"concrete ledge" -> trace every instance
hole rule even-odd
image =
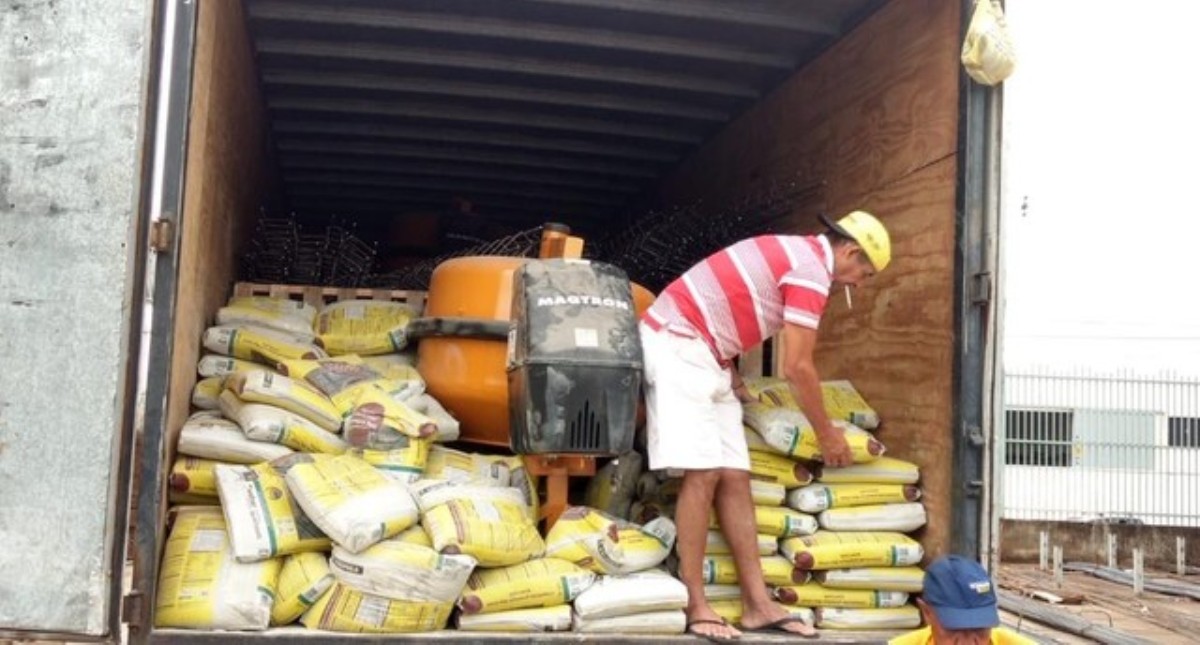
[[[1200,529],[1142,525],[1108,524],[1096,522],[1074,522],[1003,520],[1001,524],[1001,562],[1037,562],[1039,558],[1039,537],[1042,530],[1050,533],[1050,545],[1063,547],[1063,560],[1105,563],[1107,559],[1107,534],[1116,534],[1118,542],[1118,566],[1132,567],[1132,550],[1137,547],[1144,549],[1145,566],[1174,572],[1176,564],[1176,537],[1186,538],[1186,559],[1189,566],[1200,565]]]

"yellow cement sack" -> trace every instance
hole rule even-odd
[[[406,633],[438,631],[445,628],[454,606],[451,602],[441,603],[417,602],[391,599],[361,592],[339,582],[335,582],[331,589],[303,614],[300,621],[310,629],[340,632],[369,633]]]
[[[419,314],[403,303],[378,300],[346,300],[330,303],[321,309],[316,319],[315,328],[325,348],[333,354],[351,354],[370,355],[387,354],[402,351],[408,344],[407,328],[410,322]]]
[[[706,543],[704,553],[708,555],[732,555],[732,550],[721,531],[710,529],[707,534]],[[778,550],[778,538],[770,535],[758,534],[757,539],[758,551],[760,556],[774,555]]]
[[[921,503],[898,503],[831,509],[818,514],[818,521],[823,529],[833,531],[886,531],[911,532],[925,525],[927,521],[926,511]]]
[[[438,506],[455,500],[464,501],[478,501],[520,508],[524,510],[528,508],[524,497],[518,489],[510,487],[500,487],[456,482],[448,480],[437,480],[423,479],[408,487],[423,514]],[[538,518],[526,512],[525,518],[532,523]]]
[[[572,631],[583,633],[598,633],[619,635],[628,634],[653,635],[665,635],[684,634],[686,627],[686,616],[684,610],[669,610],[625,615],[607,618],[584,618],[576,614],[573,618]]]
[[[219,325],[232,325],[245,324],[267,327],[301,335],[313,335],[313,325],[317,312],[316,308],[300,300],[259,296],[238,296],[230,299],[226,306],[217,311],[216,320]]]
[[[466,587],[457,603],[462,612],[468,615],[568,604],[596,581],[596,575],[572,563],[555,558],[540,558],[525,563],[494,569],[483,569],[475,571],[466,582]]]
[[[333,404],[344,417],[342,428],[343,435],[352,446],[377,450],[392,450],[405,443],[405,438],[430,438],[438,434],[436,422],[431,418],[414,410],[393,398],[389,390],[390,385],[385,381],[375,381],[348,388],[332,397]]]
[[[760,434],[748,426],[743,425],[743,429],[744,437],[746,441],[748,450],[752,453],[769,453],[778,455],[782,454],[765,441]]]
[[[838,380],[821,383],[824,405],[829,418],[844,421],[867,430],[873,430],[879,427],[880,420],[879,415],[872,409],[861,395],[848,380]]]
[[[193,388],[191,402],[194,407],[200,410],[215,410],[219,409],[219,397],[224,388],[225,377],[216,376],[198,380]]]
[[[821,460],[820,446],[815,431],[802,412],[788,408],[776,407],[758,402],[743,405],[744,422],[758,434],[776,453],[800,459]],[[846,422],[834,420],[833,425],[843,431],[855,463],[871,462],[884,454],[884,445],[864,430]]]
[[[232,375],[226,378],[226,390],[234,393],[242,402],[268,405],[283,409],[305,418],[325,430],[331,432],[338,432],[342,422],[342,416],[329,398],[315,388],[301,381],[297,381],[271,371],[260,370]]]
[[[833,508],[842,508],[880,504],[915,502],[921,498],[921,490],[915,486],[895,484],[814,484],[790,491],[787,496],[787,506],[806,513],[817,513]]]
[[[348,453],[359,457],[396,481],[407,484],[417,481],[422,475],[428,457],[430,440],[405,437],[402,441],[397,442],[398,447],[388,450],[375,450],[359,448],[350,448]]]
[[[641,526],[613,517],[595,509],[576,506],[565,510],[546,536],[546,556],[570,561],[596,572],[610,575],[634,573],[655,567],[662,563],[670,553],[676,539],[676,529],[672,520],[661,517]]]
[[[499,567],[517,564],[542,556],[545,550],[545,544],[524,505],[505,502],[482,500],[452,500],[433,508],[422,515],[422,525],[429,535],[435,550],[444,553],[469,555],[477,560],[482,567]]]
[[[180,432],[177,449],[180,454],[226,463],[239,464],[254,464],[282,457],[294,453],[291,449],[275,444],[249,440],[235,422],[221,418],[219,414],[209,411],[193,414],[185,423]]]
[[[687,590],[682,582],[661,570],[653,569],[626,575],[602,576],[589,588],[575,599],[575,609],[580,617],[591,619],[615,617],[641,613],[682,609],[687,606],[688,597]]]
[[[415,524],[418,517],[418,510],[415,502],[405,486],[390,479],[365,461],[351,455],[342,455],[293,465],[287,472],[285,478],[289,489],[308,517],[337,544],[354,553],[358,552]]]
[[[262,364],[221,355],[207,354],[202,357],[198,363],[198,374],[202,377],[207,378],[221,376],[227,376],[233,373],[254,371],[264,369]]]
[[[273,367],[282,360],[294,358],[316,359],[329,357],[324,350],[304,337],[259,327],[241,325],[237,326],[218,326],[207,329],[203,336],[203,346],[210,351],[223,355],[250,361]]]
[[[837,569],[814,572],[814,579],[826,587],[832,589],[876,590],[918,593],[923,589],[924,571],[916,566],[899,566],[895,567],[872,567]]]
[[[758,533],[782,538],[815,534],[819,527],[817,519],[812,516],[784,507],[762,506],[754,506],[756,526]],[[710,528],[719,528],[718,519],[714,510],[710,516]]]
[[[265,630],[269,624],[281,562],[275,559],[251,564],[239,563],[230,551],[224,518],[220,509],[213,507],[180,507],[165,547],[156,600],[155,625],[161,628],[169,627],[214,630]]]
[[[289,359],[281,361],[275,367],[282,374],[294,380],[302,381],[329,397],[331,397],[353,386],[385,379],[380,373],[366,365],[361,357],[352,354],[329,358],[312,360],[308,359]]]
[[[400,398],[401,402],[407,405],[416,412],[423,414],[433,420],[436,426],[436,433],[430,438],[434,441],[441,443],[457,441],[461,433],[461,426],[458,420],[446,410],[443,405],[427,393],[418,393],[412,396],[402,398],[393,393],[393,399]]]
[[[417,356],[411,347],[403,352],[376,355],[362,356],[364,362],[375,370],[385,374],[390,370],[408,367],[414,367],[417,363]]]
[[[782,555],[802,570],[860,567],[905,566],[918,564],[924,554],[921,544],[902,533],[886,532],[842,532],[820,531],[813,535],[786,539],[781,542],[780,549]]]
[[[432,548],[432,542],[422,526],[418,524],[406,529],[395,536],[388,539],[406,543],[419,545]]]
[[[720,585],[704,585],[704,596],[708,601],[731,600],[740,600],[742,595],[740,586],[736,584],[724,584]]]
[[[220,409],[226,417],[237,422],[247,437],[252,440],[279,444],[300,452],[332,454],[342,454],[349,446],[337,435],[324,429],[306,418],[275,406],[255,403],[246,403],[230,390],[224,390],[219,399]]]
[[[782,455],[758,451],[749,453],[752,480],[778,484],[787,489],[808,485],[813,479],[813,473],[805,466],[792,459]]]
[[[632,503],[637,494],[639,479],[645,465],[645,460],[639,452],[629,452],[614,459],[605,464],[588,483],[584,499],[587,506],[598,509],[615,517],[627,517]]]
[[[770,586],[780,586],[804,584],[809,578],[809,573],[797,568],[788,560],[778,555],[760,557],[760,561],[764,576],[765,583]],[[737,571],[733,556],[705,556],[702,565],[702,576],[705,584],[719,584],[723,585],[738,584]]]
[[[572,625],[572,607],[568,603],[557,606],[515,610],[473,615],[459,613],[456,620],[457,631],[472,632],[529,633],[569,631]]]
[[[168,487],[172,500],[178,495],[187,495],[198,497],[217,499],[218,495],[215,468],[220,462],[192,457],[182,456],[177,458],[168,477]]]
[[[463,452],[438,445],[431,446],[424,477],[428,479],[440,479],[463,483],[468,482],[498,486],[511,486],[512,469],[509,461],[494,456]]]
[[[803,585],[778,587],[774,591],[774,596],[778,601],[787,605],[796,605],[810,607],[874,608],[903,607],[908,601],[908,593],[898,591],[830,589],[814,582]]]
[[[734,599],[724,599],[711,602],[710,606],[718,616],[731,624],[739,624],[743,614],[743,606],[742,601],[739,597]],[[814,624],[815,614],[811,608],[805,607],[784,605],[783,609],[792,617],[797,618],[810,625]]]
[[[823,608],[816,610],[817,627],[825,629],[863,630],[897,630],[918,628],[921,624],[920,610],[914,605],[907,605],[902,607],[869,609]]]
[[[338,581],[365,593],[392,599],[416,602],[444,603],[452,602],[458,598],[475,566],[475,561],[470,557],[439,554],[431,548],[388,538],[356,554],[335,545],[329,560],[330,568]]]
[[[670,519],[674,519],[675,507],[673,504],[666,504],[655,502],[644,502],[639,500],[632,503],[628,517],[630,521],[636,524],[645,524],[658,518],[663,517]]]
[[[330,570],[325,553],[308,552],[294,555],[284,558],[278,581],[277,595],[271,613],[271,625],[276,626],[292,624],[333,585],[335,580]]]
[[[218,489],[234,555],[241,562],[253,562],[294,553],[329,550],[331,540],[308,518],[289,492],[285,479],[286,470],[309,457],[293,455],[274,461],[252,466],[230,465],[218,465],[215,470]]]
[[[823,483],[832,484],[836,483],[891,484],[916,484],[919,479],[919,469],[915,464],[891,457],[884,456],[868,463],[857,463],[849,467],[837,468],[824,468],[817,474],[816,481]]]

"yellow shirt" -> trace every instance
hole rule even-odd
[[[888,645],[937,645],[934,641],[931,628],[929,626],[902,635],[890,640]],[[1037,645],[1035,641],[1003,627],[997,627],[992,630],[990,642],[994,645]]]

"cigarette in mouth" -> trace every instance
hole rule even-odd
[[[853,305],[852,304],[851,292],[848,285],[844,286],[846,300],[848,308],[852,309]]]

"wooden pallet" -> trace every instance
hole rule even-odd
[[[397,302],[407,304],[419,313],[424,311],[427,292],[414,290],[398,290],[344,287],[328,287],[304,285],[291,285],[239,282],[234,285],[233,296],[261,296],[299,300],[318,308],[332,302],[348,300],[377,300]]]

